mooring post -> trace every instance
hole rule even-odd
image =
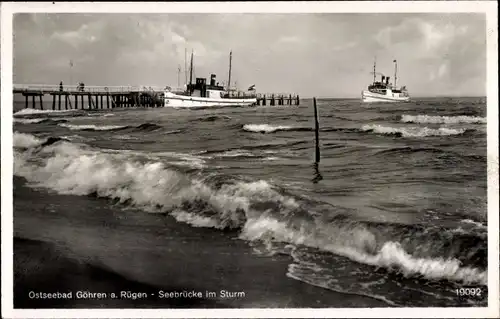
[[[28,95],[25,94],[25,108],[28,108],[29,106]]]
[[[82,109],[84,109],[84,96],[82,93],[81,98]]]
[[[68,110],[68,96],[69,95],[65,94],[65,110]]]
[[[300,100],[299,95],[297,95],[296,100],[296,104],[297,106],[301,103],[299,102]]]
[[[43,94],[39,95],[40,105],[42,111],[43,109],[43,104],[42,95]]]
[[[59,93],[57,94],[58,98],[58,110],[61,110],[61,94]]]
[[[32,108],[35,109],[36,109],[35,99],[35,95],[32,95]]]
[[[52,93],[51,96],[52,94],[52,110],[55,110],[56,101],[56,97],[55,94]]]
[[[315,133],[316,147],[315,158],[315,162],[318,163],[320,162],[320,155],[319,136],[319,126],[318,113],[316,99],[314,96],[313,101],[314,106],[315,126]]]
[[[107,108],[108,110],[110,107],[110,105],[109,92],[106,94]]]
[[[75,95],[75,109],[78,109],[78,97],[79,97],[76,93]]]
[[[262,103],[263,101],[262,105],[265,106],[266,106],[266,96],[264,93],[263,98]]]

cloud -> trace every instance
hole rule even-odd
[[[14,83],[57,83],[61,80],[69,81],[69,60],[74,60],[73,75],[74,81],[83,81],[89,85],[176,85],[179,64],[184,74],[185,52],[189,63],[189,55],[194,51],[194,66],[196,76],[208,77],[210,73],[216,73],[219,80],[224,81],[227,76],[229,51],[233,50],[233,78],[242,88],[255,83],[261,92],[292,92],[307,96],[337,96],[358,97],[359,93],[371,80],[372,60],[377,55],[377,70],[390,75],[393,71],[392,59],[398,59],[398,83],[404,82],[412,94],[461,94],[460,83],[469,83],[467,90],[475,94],[484,94],[486,73],[485,15],[471,14],[220,14],[103,14],[17,14],[14,19]]]

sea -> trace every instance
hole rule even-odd
[[[416,98],[410,103],[364,104],[358,99],[318,99],[320,162],[315,165],[315,142],[313,100],[304,98],[298,106],[268,106],[208,108],[133,108],[55,111],[24,108],[24,101],[14,102],[14,308],[102,308],[153,307],[157,308],[376,307],[487,307],[487,182],[486,97],[441,98]],[[73,292],[72,298],[45,299],[32,296],[41,292]],[[77,291],[88,295],[77,299]]]

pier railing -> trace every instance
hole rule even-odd
[[[152,86],[90,86],[68,85],[63,85],[62,87],[59,85],[33,84],[14,84],[13,88],[15,92],[38,92],[42,93],[65,92],[78,92],[99,93],[103,93],[107,92],[112,93],[140,92],[146,92],[151,91],[160,92],[164,91],[166,87]],[[170,89],[174,90],[178,88],[171,88]]]

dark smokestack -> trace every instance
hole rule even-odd
[[[211,86],[215,86],[216,84],[216,76],[215,74],[211,74],[210,84]]]
[[[381,82],[384,83],[385,77],[386,76],[382,75],[382,79]]]
[[[386,85],[390,84],[389,83],[389,81],[390,77],[386,77]]]

